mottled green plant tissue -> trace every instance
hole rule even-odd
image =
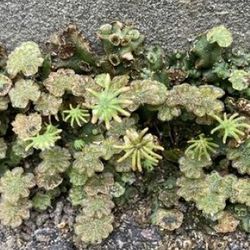
[[[0,223],[15,228],[21,226],[34,210],[43,211],[53,206],[57,198],[66,195],[77,212],[75,219],[75,241],[85,244],[98,244],[108,237],[113,230],[119,209],[124,209],[133,202],[133,190],[137,190],[137,194],[150,200],[151,222],[166,231],[173,231],[181,226],[186,216],[179,208],[182,203],[195,205],[198,213],[215,232],[222,233],[232,232],[237,229],[250,232],[250,87],[250,53],[232,48],[233,37],[230,31],[223,25],[212,28],[198,36],[188,51],[167,53],[157,45],[144,45],[145,37],[139,30],[130,24],[115,22],[101,26],[97,32],[99,51],[95,52],[92,47],[75,25],[69,25],[66,29],[52,35],[48,43],[41,49],[39,45],[31,41],[22,43],[8,55],[2,45],[0,49],[0,172]]]

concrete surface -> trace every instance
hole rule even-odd
[[[166,49],[171,50],[188,46],[188,41],[190,41],[200,32],[217,24],[223,23],[233,31],[236,44],[241,44],[250,49],[250,0],[0,0],[0,41],[7,44],[8,49],[15,47],[22,41],[32,40],[38,42],[45,41],[53,31],[62,27],[72,21],[77,23],[87,36],[93,41],[96,29],[103,23],[115,20],[128,21],[132,21],[143,32],[147,35],[147,40],[160,44]]]

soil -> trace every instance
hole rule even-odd
[[[149,206],[143,201],[135,203],[138,205],[123,212],[119,211],[115,212],[116,218],[115,228],[113,232],[102,244],[93,246],[87,246],[74,242],[73,231],[73,225],[76,209],[72,208],[69,202],[62,199],[56,203],[55,207],[46,212],[41,213],[33,211],[30,219],[23,224],[20,228],[14,230],[0,225],[0,249],[11,250],[99,250],[187,250],[191,249],[200,250],[246,250],[250,249],[250,235],[240,231],[228,234],[218,234],[200,229],[199,225],[186,220],[181,227],[173,232],[162,231],[156,226],[145,223],[150,215],[147,208]],[[187,207],[182,203],[181,211],[187,214],[192,214],[193,206]]]

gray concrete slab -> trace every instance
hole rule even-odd
[[[147,40],[160,44],[165,48],[169,50],[188,46],[188,41],[190,41],[200,32],[217,24],[224,24],[233,31],[236,43],[244,46],[250,48],[250,0],[0,0],[0,41],[6,44],[9,50],[23,41],[32,40],[37,42],[41,42],[47,39],[52,32],[62,27],[72,21],[77,23],[89,39],[94,40],[95,31],[101,24],[115,20],[127,21],[131,21],[143,31],[147,36]]]

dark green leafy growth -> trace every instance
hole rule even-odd
[[[62,173],[66,171],[70,164],[70,161],[69,161],[71,157],[69,152],[67,149],[59,147],[60,146],[56,146],[51,149],[48,149],[40,153],[40,157],[43,161],[38,165],[37,170],[40,172],[48,172],[52,175],[58,173]]]
[[[24,170],[20,167],[16,167],[11,171],[8,170],[1,179],[0,182],[0,193],[2,194],[2,198],[13,204],[17,202],[22,198],[26,198],[28,197],[30,193],[30,189],[35,186],[35,184],[34,175],[30,173],[24,174]]]
[[[196,116],[201,117],[206,116],[204,115],[218,114],[222,112],[224,108],[223,101],[217,100],[225,94],[223,90],[217,87],[210,85],[203,85],[199,87],[193,86],[189,84],[185,83],[174,87],[172,90],[168,91],[166,102],[169,108],[179,107],[183,107],[188,111],[194,113]]]
[[[246,204],[249,208],[250,204],[250,180],[245,178],[241,178],[243,179],[238,180],[238,182],[234,183],[233,188],[233,194],[231,198],[231,199],[233,202],[237,202],[242,204]]]
[[[211,159],[207,159],[206,157],[203,157],[199,159],[190,157],[190,156],[185,155],[179,159],[179,165],[180,169],[184,174],[187,178],[194,178],[196,179],[202,177],[204,174],[203,169],[212,165],[212,163]]]
[[[130,89],[123,95],[125,96],[131,100],[132,100],[131,104],[128,107],[130,111],[134,111],[139,108],[140,105],[144,105],[146,104],[154,106],[163,104],[167,97],[167,89],[165,85],[160,82],[156,81],[148,80],[137,80],[132,82],[131,81]]]
[[[127,130],[131,128],[135,128],[135,126],[138,121],[138,117],[127,117],[129,118],[124,118],[123,117],[122,122],[112,121],[111,123],[111,127],[108,132],[107,130],[107,135],[110,136],[117,138],[118,138],[125,135]]]
[[[78,215],[76,218],[75,231],[76,235],[80,238],[80,240],[86,243],[96,244],[97,243],[101,243],[102,240],[108,237],[109,234],[113,231],[113,227],[112,224],[114,220],[114,219],[113,215],[104,216],[100,218],[92,218],[90,221],[90,218],[84,215]]]
[[[84,191],[83,186],[74,186],[70,189],[69,196],[70,200],[73,206],[83,205],[83,201],[86,197],[86,195]]]
[[[249,233],[250,231],[250,219],[249,221],[250,215],[250,211],[248,207],[245,205],[237,204],[235,205],[234,205],[232,210],[234,215],[236,216],[236,218],[240,220],[240,226],[245,232]]]
[[[108,195],[107,195],[100,194],[95,196],[86,198],[82,200],[82,212],[85,216],[90,217],[95,217],[100,218],[104,216],[108,216],[111,212],[112,208],[114,207],[114,203],[112,201],[110,196]]]
[[[42,116],[52,116],[52,115],[56,116],[59,110],[62,103],[62,99],[59,98],[47,93],[42,93],[39,98],[35,103],[35,110],[41,113]]]
[[[121,196],[125,193],[125,189],[119,182],[115,182],[112,188],[111,187],[110,195],[116,198],[120,197]]]
[[[9,99],[6,97],[4,97],[0,96],[0,111],[3,111],[7,109],[8,107]]]
[[[83,152],[79,152],[75,153],[74,157],[75,159],[73,163],[72,168],[80,173],[80,174],[85,175],[89,177],[93,176],[96,172],[102,172],[104,168],[104,166],[101,160],[99,159],[102,154],[102,153],[98,147],[94,145],[89,145],[85,147],[84,147],[82,151]]]
[[[64,148],[58,147],[60,146],[56,146],[51,149],[48,149],[40,153],[40,157],[44,160],[35,168],[37,185],[40,187],[42,187],[47,190],[51,190],[60,185],[63,180],[61,176],[61,174],[65,172],[70,165],[70,162],[71,156],[68,150]]]
[[[211,43],[208,41],[207,36],[206,34],[202,34],[204,35],[199,36],[196,41],[195,41],[192,49],[191,50],[191,56],[194,56],[195,60],[195,64],[194,65],[196,69],[200,69],[212,67],[214,63],[220,60],[221,58],[221,47],[216,43],[215,42]],[[212,40],[210,41],[214,41],[216,40]]]
[[[104,174],[96,175],[95,175],[89,179],[87,183],[85,184],[84,189],[88,196],[95,196],[99,194],[110,195],[112,188],[114,184],[114,179],[112,174],[110,173],[102,173]]]
[[[82,150],[85,146],[86,144],[84,140],[82,139],[76,139],[75,141],[74,139],[73,145],[75,150],[78,151]]]
[[[83,186],[86,182],[88,179],[88,177],[86,173],[81,172],[81,170],[76,168],[72,167],[69,172],[69,174],[70,182],[75,186]]]
[[[175,117],[179,117],[181,114],[181,109],[178,107],[170,107],[165,103],[158,108],[159,113],[158,111],[158,116],[157,116],[159,120],[164,121],[169,121],[175,118]]]
[[[250,232],[250,220],[249,216],[246,217],[241,220],[241,226],[244,231],[248,233]]]
[[[1,201],[0,204],[0,219],[2,224],[5,225],[10,226],[13,228],[15,228],[21,225],[23,221],[24,220],[28,219],[30,216],[30,210],[32,206],[32,204],[29,200],[25,199],[23,199],[14,204],[8,201]]]
[[[11,79],[10,79],[6,76],[2,74],[0,74],[0,96],[4,96],[8,94],[9,90],[11,89],[12,83]]]
[[[63,180],[62,176],[58,173],[52,175],[48,172],[39,172],[38,169],[35,169],[36,181],[38,187],[40,188],[44,188],[46,190],[52,190],[60,185],[63,181]]]
[[[51,202],[52,196],[47,193],[36,193],[36,195],[32,198],[32,202],[33,208],[37,209],[38,210],[44,211],[45,210],[49,207],[51,206]]]
[[[179,179],[177,183],[180,187],[178,191],[178,195],[189,201],[194,201],[198,209],[202,210],[204,214],[206,214],[212,217],[219,213],[219,212],[223,211],[226,205],[226,200],[230,198],[233,192],[235,183],[237,186],[237,178],[232,175],[228,175],[224,177],[220,176],[217,172],[214,172],[209,175],[198,179],[191,179],[183,177]]]
[[[28,156],[33,154],[34,150],[32,149],[30,149],[26,151],[25,149],[27,145],[27,142],[23,141],[19,139],[17,139],[17,140],[13,142],[13,145],[11,149],[13,153],[13,156],[17,156],[23,158],[29,157]]]
[[[3,138],[0,138],[0,159],[4,159],[6,155],[7,146]]]
[[[232,166],[237,169],[239,173],[243,174],[247,174],[250,175],[250,141],[248,138],[246,141],[237,148],[233,148],[228,150],[227,157],[230,160],[232,160]]]
[[[66,29],[60,32],[53,34],[50,39],[48,44],[49,49],[53,55],[56,55],[57,59],[52,61],[53,68],[70,68],[76,71],[90,71],[92,65],[95,64],[95,54],[90,51],[89,43],[82,34],[77,28],[75,24],[70,24]]]

